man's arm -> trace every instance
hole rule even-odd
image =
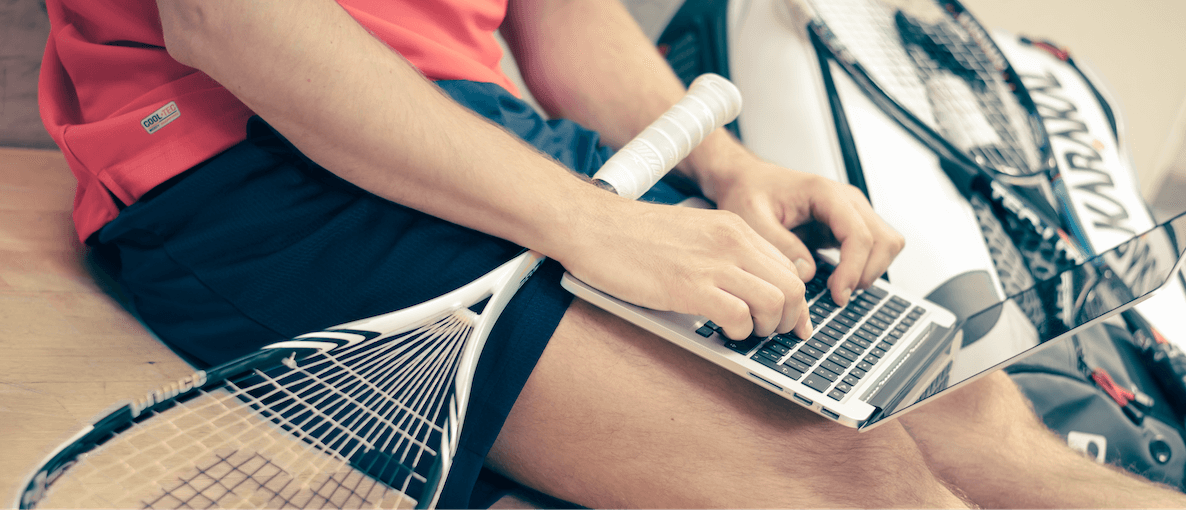
[[[734,337],[745,337],[757,326],[759,334],[788,330],[806,312],[802,286],[786,257],[734,215],[720,211],[692,211],[631,201],[597,190],[497,126],[454,103],[399,56],[364,30],[333,0],[158,0],[167,48],[176,60],[201,70],[220,82],[312,159],[342,177],[378,195],[447,220],[516,242],[574,267],[595,268],[593,283],[641,305],[709,316]]]
[[[502,31],[522,70],[526,82],[541,106],[553,116],[573,119],[600,132],[611,145],[620,146],[682,96],[683,86],[620,2],[576,0],[512,0]],[[835,299],[843,305],[854,289],[868,286],[881,275],[904,245],[904,239],[872,212],[867,200],[856,189],[812,175],[779,168],[757,159],[724,130],[716,131],[676,168],[697,183],[704,194],[721,208],[741,215],[751,226],[795,262],[800,277],[808,280],[815,273],[810,250],[788,229],[815,221],[825,226],[841,249],[840,264],[828,283]]]

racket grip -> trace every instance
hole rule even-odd
[[[593,177],[595,184],[630,199],[639,198],[685,157],[710,133],[736,118],[741,109],[742,99],[739,90],[728,80],[718,75],[709,73],[695,79],[682,99],[608,160]]]

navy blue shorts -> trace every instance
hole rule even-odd
[[[462,286],[517,255],[522,249],[512,243],[461,227],[375,196],[339,178],[307,159],[259,118],[249,121],[247,140],[162,185],[123,211],[91,240],[101,252],[118,255],[119,278],[145,323],[162,339],[196,365],[216,365],[246,354],[266,344],[334,325],[411,306]],[[455,508],[485,504],[471,497],[484,460],[522,387],[572,299],[558,284],[563,268],[548,260],[514,297],[492,331],[477,368],[467,422],[440,507]],[[460,103],[502,125],[577,172],[591,175],[611,153],[599,143],[598,135],[569,121],[546,121],[522,101],[495,85],[451,80],[438,84]],[[684,196],[661,184],[646,199],[671,203]]]

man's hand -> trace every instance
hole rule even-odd
[[[728,211],[707,210],[629,201],[623,199],[598,212],[597,217],[550,254],[578,278],[620,299],[651,308],[706,316],[722,327],[727,336],[737,339],[746,338],[752,333],[762,336],[793,330],[805,339],[811,332],[804,295],[805,287],[789,259],[736,215]]]
[[[741,339],[753,334],[763,336],[792,330],[805,339],[811,332],[803,282],[813,277],[815,269],[808,243],[813,248],[839,246],[841,259],[828,284],[835,301],[844,306],[855,289],[870,286],[904,247],[904,238],[880,219],[858,189],[814,175],[781,168],[748,155],[730,159],[742,163],[734,171],[712,173],[710,190],[720,210],[704,210],[640,203],[607,210],[560,253],[553,253],[577,277],[621,299],[647,307],[706,316],[722,327],[729,338]]]
[[[794,263],[801,278],[808,281],[814,276],[815,268],[809,248],[840,247],[840,260],[828,283],[834,301],[844,306],[855,289],[869,287],[888,267],[905,245],[904,238],[875,214],[865,196],[854,187],[811,174],[788,170],[752,157],[742,169],[714,182],[713,189],[718,208],[735,212]]]

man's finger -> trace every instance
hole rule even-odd
[[[754,222],[753,228],[759,234],[778,249],[781,253],[791,260],[799,278],[804,282],[809,281],[814,277],[816,269],[811,250],[792,232],[771,217],[767,217],[762,220]]]
[[[784,318],[789,312],[786,304],[796,296],[795,278],[787,273],[776,277],[764,276],[743,268],[734,268],[719,275],[716,283],[720,289],[733,295],[742,300],[748,308],[753,322],[753,334],[760,336],[767,336],[774,333],[780,325],[786,322]],[[801,281],[798,285],[797,300],[802,302],[803,288]],[[800,308],[791,308],[791,311],[798,312]],[[771,273],[767,267],[766,273]]]

